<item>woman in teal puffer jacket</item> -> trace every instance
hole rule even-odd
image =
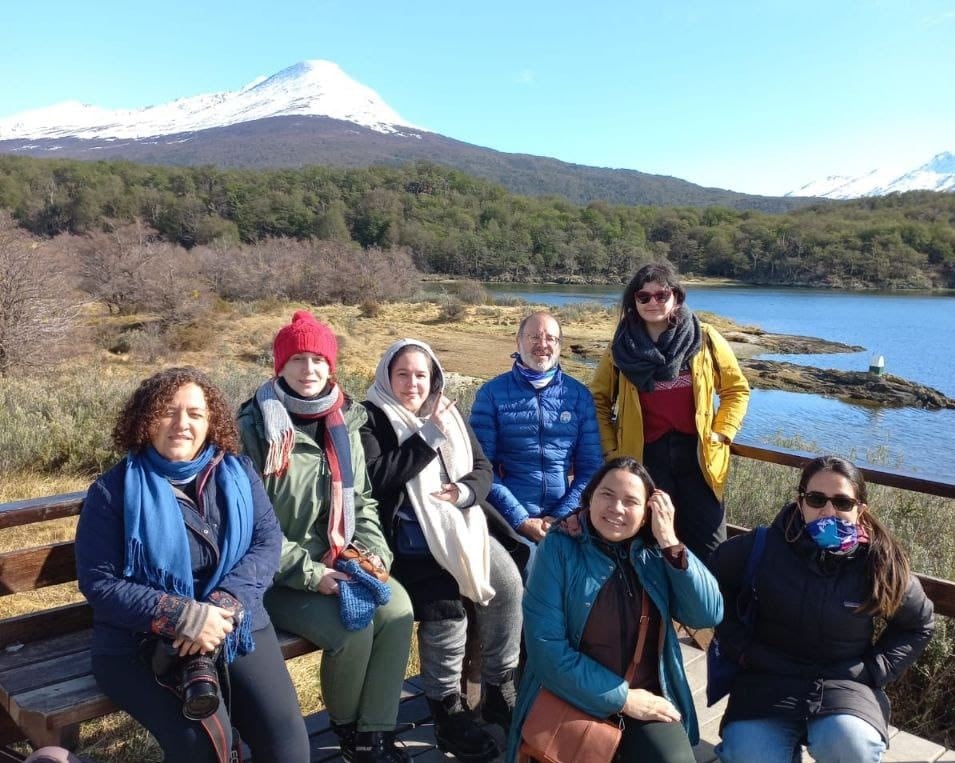
[[[582,495],[583,509],[558,525],[543,542],[528,582],[523,604],[527,667],[520,689],[508,744],[507,761],[517,761],[523,723],[541,687],[597,718],[623,717],[624,731],[617,759],[681,763],[694,761],[691,747],[699,738],[697,721],[672,619],[695,628],[712,627],[722,619],[722,600],[716,581],[699,560],[677,539],[673,527],[674,507],[668,495],[656,489],[645,469],[634,458],[622,457],[608,462],[593,478]],[[636,646],[641,615],[650,617],[646,640],[630,685],[624,677]],[[650,610],[644,613],[641,598],[645,589]]]

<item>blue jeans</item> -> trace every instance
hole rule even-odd
[[[714,750],[722,763],[798,763],[801,759],[800,742],[806,740],[808,752],[817,763],[879,763],[886,746],[879,732],[868,722],[849,714],[835,714],[813,718],[806,721],[777,718],[737,721],[727,724],[722,731],[722,741]]]

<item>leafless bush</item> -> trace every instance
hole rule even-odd
[[[106,305],[111,313],[126,314],[137,312],[151,312],[158,316],[164,328],[188,324],[209,311],[211,294],[202,277],[197,257],[178,246],[160,241],[156,232],[138,222],[104,233],[95,233],[82,237],[75,245],[80,271],[82,288],[93,297]]]
[[[451,290],[462,303],[470,305],[482,305],[487,304],[491,301],[490,296],[486,288],[478,281],[466,279],[454,283],[451,287]]]
[[[405,297],[414,290],[419,275],[408,251],[402,248],[362,249],[351,243],[321,240],[303,241],[274,238],[255,245],[201,247],[194,250],[200,264],[201,273],[218,295],[226,299],[246,301],[269,298],[310,302],[316,304],[335,302],[358,304],[365,300],[384,301]]]
[[[14,370],[40,366],[55,358],[57,346],[76,328],[79,311],[78,300],[74,298],[68,270],[57,248],[49,242],[43,242],[18,229],[7,212],[0,212],[0,377]]]

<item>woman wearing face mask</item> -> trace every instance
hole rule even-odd
[[[814,458],[803,470],[795,501],[786,505],[768,530],[765,549],[755,577],[756,617],[749,634],[739,619],[736,606],[746,563],[753,544],[753,533],[732,539],[719,547],[710,561],[727,603],[724,621],[716,630],[725,654],[740,664],[722,723],[722,741],[716,752],[725,763],[791,763],[804,743],[817,763],[880,761],[886,747],[890,707],[884,688],[920,656],[933,632],[933,609],[899,544],[868,508],[864,477],[852,463],[834,456]],[[873,641],[877,619],[886,621],[884,631]]]
[[[683,541],[705,564],[711,551],[726,538],[723,493],[730,462],[730,444],[740,429],[749,401],[749,386],[728,343],[713,327],[700,321],[685,304],[686,293],[671,267],[661,264],[641,266],[625,289],[621,303],[621,317],[610,345],[601,359],[591,384],[604,455],[607,459],[628,455],[645,465],[658,487],[670,494],[677,509],[676,530]],[[720,401],[714,408],[714,394]]]

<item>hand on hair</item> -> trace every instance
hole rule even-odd
[[[676,534],[674,525],[675,519],[675,508],[669,495],[664,491],[657,489],[649,497],[647,505],[650,512],[651,524],[651,530],[660,547],[667,548],[676,545],[679,541]]]

